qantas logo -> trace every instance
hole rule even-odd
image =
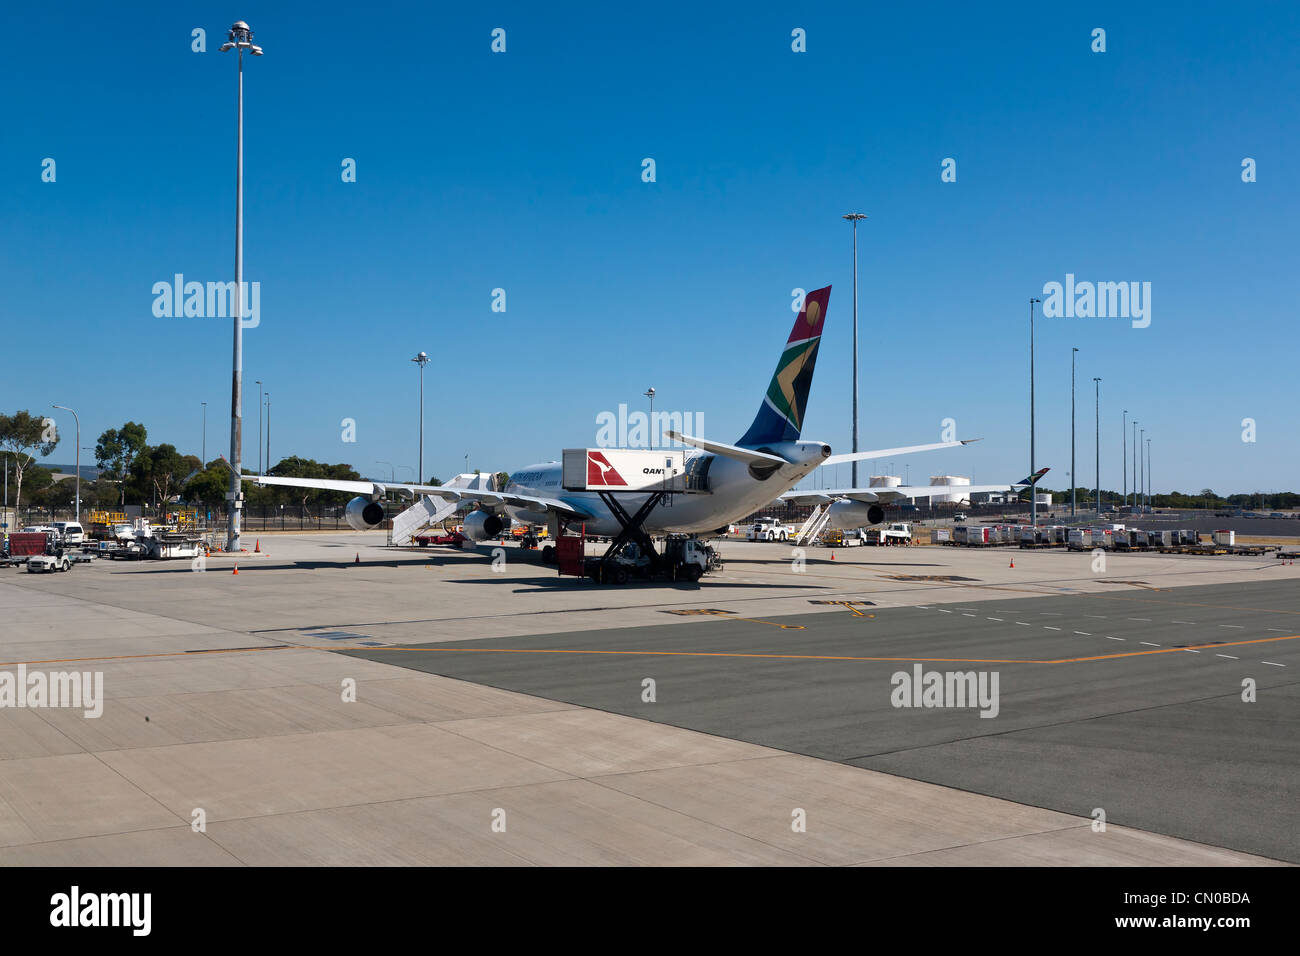
[[[627,482],[610,463],[603,453],[589,450],[587,454],[587,486],[626,486]]]

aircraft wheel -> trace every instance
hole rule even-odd
[[[627,569],[619,566],[616,571],[614,577],[616,584],[621,585],[627,584],[629,579],[629,573]]]
[[[544,564],[556,564],[556,559],[555,550],[554,546],[549,545],[542,548],[542,559]]]

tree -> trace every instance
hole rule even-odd
[[[127,422],[119,429],[110,428],[101,434],[96,445],[95,452],[97,464],[107,473],[104,477],[121,481],[120,504],[124,507],[127,488],[127,476],[136,457],[146,447],[147,433],[145,426],[132,422]]]
[[[230,472],[224,461],[216,459],[185,483],[184,492],[187,499],[193,503],[200,503],[212,507],[218,507],[226,500],[225,496],[229,489]]]
[[[59,438],[51,420],[34,416],[27,409],[10,415],[0,414],[0,448],[10,453],[16,473],[15,514],[19,511],[24,473],[36,461],[32,452],[37,452],[42,456],[48,456],[58,444]]]
[[[509,473],[502,471],[495,474],[495,487],[499,490],[505,488],[509,482]]]
[[[174,445],[164,443],[156,446],[145,446],[133,459],[130,472],[130,482],[137,493],[143,498],[153,497],[161,505],[165,505],[170,498],[178,493],[186,477],[202,468],[197,456],[180,454]]]
[[[28,491],[30,505],[53,510],[72,503],[74,497],[69,480],[55,481],[53,471],[40,465],[31,465],[25,478],[25,485]]]

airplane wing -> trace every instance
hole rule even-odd
[[[358,480],[326,479],[244,475],[243,480],[262,486],[281,486],[336,491],[371,497],[381,495],[386,491],[403,491],[413,495],[428,495],[448,501],[468,501],[478,504],[501,506],[507,505],[542,512],[554,511],[567,518],[588,519],[594,515],[579,506],[559,499],[503,492],[453,487]]]
[[[858,460],[866,460],[896,456],[905,454],[959,447],[982,439],[967,439],[886,449],[873,450],[831,455],[823,462],[822,466],[831,465]]]
[[[1044,468],[1018,482],[983,485],[953,485],[899,486],[862,489],[820,489],[809,491],[792,491],[784,494],[778,499],[800,505],[824,504],[839,499],[845,499],[868,503],[888,504],[902,499],[931,497],[936,495],[980,493],[1019,490],[1035,484],[1050,469]]]

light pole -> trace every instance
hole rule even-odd
[[[1151,491],[1151,469],[1150,465],[1151,445],[1152,438],[1146,438],[1147,452],[1147,464],[1145,469],[1147,494],[1146,497],[1148,506],[1150,506],[1152,496]]]
[[[1076,380],[1075,376],[1078,347],[1072,347],[1071,384],[1071,517],[1075,518],[1077,507],[1077,481],[1075,457],[1075,439],[1076,419],[1075,408]]]
[[[1122,470],[1123,500],[1126,506],[1128,493],[1127,484],[1127,449],[1128,445],[1127,438],[1127,411],[1125,408],[1123,416],[1122,432],[1121,436],[1122,440],[1123,458]]]
[[[75,474],[76,489],[75,494],[76,520],[79,525],[80,521],[80,468],[79,464],[80,448],[80,437],[79,418],[76,412],[71,408],[57,404],[52,404],[53,408],[70,411],[74,416],[74,420],[76,424],[76,444],[75,464],[76,476]]]
[[[1029,301],[1030,309],[1031,344],[1030,391],[1031,389],[1030,404],[1031,426],[1030,472],[1031,476],[1036,470],[1035,461],[1035,350],[1034,315],[1034,305],[1040,303],[1040,299],[1031,296]],[[1036,527],[1037,521],[1037,499],[1036,486],[1031,486],[1031,526]]]
[[[377,460],[376,463],[382,465],[387,464],[390,468],[390,481],[395,483],[395,476],[394,467],[391,462],[383,460]]]
[[[427,354],[423,350],[410,360],[419,366],[419,393],[420,397],[419,420],[419,442],[417,484],[423,482],[423,424],[424,414],[423,391],[423,371],[430,360]]]
[[[265,465],[268,471],[270,467],[271,416],[271,401],[269,392],[265,393],[266,405],[266,428],[265,451]]]
[[[852,452],[857,453],[858,447],[858,265],[856,231],[858,222],[867,218],[863,213],[844,214],[842,218],[851,222],[853,229],[853,326],[852,349]],[[852,463],[851,474],[851,487],[858,488],[858,462],[855,458]]]
[[[1132,473],[1133,479],[1132,483],[1133,495],[1132,501],[1130,506],[1131,510],[1135,510],[1137,505],[1137,427],[1139,423],[1136,419],[1132,421],[1133,440]]]
[[[1139,491],[1140,496],[1138,500],[1140,513],[1145,513],[1146,502],[1145,499],[1145,482],[1142,451],[1145,440],[1145,429],[1140,429],[1140,436],[1137,448],[1137,452],[1139,468],[1137,488]]]
[[[1096,442],[1096,511],[1099,516],[1102,512],[1100,493],[1100,443],[1099,420],[1099,389],[1100,377],[1094,377],[1095,389],[1095,420]]]
[[[242,325],[244,314],[242,227],[243,223],[243,81],[242,58],[246,49],[254,56],[262,56],[262,49],[252,43],[253,32],[243,20],[234,23],[230,29],[227,42],[221,46],[220,52],[237,49],[238,88],[237,111],[237,157],[236,184],[235,301],[233,327],[233,357],[231,423],[231,480],[228,505],[229,521],[227,552],[237,552],[240,548],[240,513],[243,501],[241,473],[242,429],[242,364],[243,360]]]
[[[202,402],[202,424],[201,463],[205,468],[207,463],[206,454],[206,402]]]
[[[256,383],[259,387],[259,410],[258,453],[259,462],[258,469],[259,475],[263,475],[263,438],[262,423],[263,401],[263,384],[262,380],[257,380]]]
[[[654,399],[656,392],[655,388],[651,385],[643,395],[649,399],[650,416],[649,421],[649,440],[651,449],[655,446],[655,437],[653,407]]]

